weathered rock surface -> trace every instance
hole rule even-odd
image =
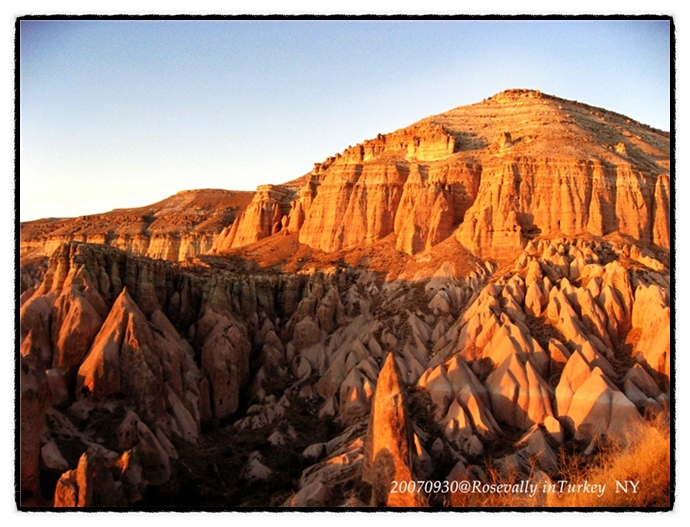
[[[508,90],[479,103],[430,117],[409,127],[366,141],[316,165],[312,173],[285,185],[260,185],[250,202],[250,194],[225,191],[187,191],[145,208],[124,210],[73,220],[43,220],[22,224],[22,251],[50,255],[63,241],[109,244],[135,254],[178,261],[210,251],[217,253],[249,244],[281,232],[298,232],[300,243],[329,252],[373,243],[394,233],[398,250],[414,255],[453,235],[477,256],[488,258],[514,258],[536,235],[561,234],[571,236],[587,233],[600,237],[616,232],[633,238],[642,244],[670,248],[670,136],[608,111],[530,90]]]
[[[151,484],[163,484],[170,478],[170,450],[165,448],[169,443],[163,434],[157,429],[157,434],[153,433],[145,423],[141,421],[136,413],[129,411],[116,431],[119,448],[124,451],[132,450],[137,456],[142,466],[142,477]]]
[[[291,230],[300,229],[300,242],[328,252],[374,242],[395,232],[397,248],[411,255],[432,246],[456,232],[457,239],[478,256],[498,258],[515,256],[537,234],[575,235],[587,232],[600,237],[617,231],[643,242],[669,248],[668,136],[610,112],[528,90],[509,90],[475,105],[461,107],[424,120],[408,128],[367,141],[317,165],[298,198],[293,201],[295,221],[290,220]],[[254,241],[274,231],[281,214],[261,196],[255,203],[262,212],[240,220],[238,230],[251,232],[246,240]],[[631,144],[627,150],[613,148],[619,144]],[[491,128],[485,128],[486,118],[491,119]]]
[[[553,415],[551,404],[552,392],[547,384],[534,369],[530,362],[522,363],[516,354],[510,354],[486,380],[486,384],[491,400],[494,415],[499,421],[521,429],[526,429],[535,424],[543,423],[546,418]]]
[[[161,394],[163,390],[163,370],[158,349],[146,319],[125,289],[115,303],[92,347],[78,371],[76,389],[77,397],[92,397],[102,399],[118,393],[123,393],[135,399],[138,408],[149,422],[154,423],[165,414],[165,408]]]
[[[576,391],[566,413],[563,415],[566,426],[575,432],[575,439],[590,439],[601,432],[611,436],[617,436],[632,428],[630,427],[640,421],[641,417],[634,404],[619,391],[601,370],[597,367]]]
[[[216,318],[209,325],[213,328],[205,339],[201,354],[201,366],[208,376],[212,393],[213,413],[214,417],[225,417],[235,412],[238,406],[240,393],[247,387],[249,380],[249,362],[250,344],[241,326],[226,317],[216,315],[209,309],[199,325],[199,333],[206,318]]]
[[[429,476],[441,460],[462,455],[483,460],[504,430],[521,429],[526,433],[510,454],[499,459],[499,471],[527,473],[533,457],[547,474],[559,471],[551,447],[576,439],[591,439],[599,434],[618,435],[649,409],[662,412],[668,399],[663,373],[651,367],[641,348],[652,358],[656,346],[631,337],[646,334],[644,313],[668,313],[669,283],[664,272],[645,267],[629,268],[631,249],[611,242],[565,239],[532,241],[511,268],[496,277],[496,265],[477,267],[465,277],[458,277],[445,262],[419,284],[399,280],[384,284],[369,272],[315,272],[291,277],[184,271],[87,245],[74,245],[57,252],[24,308],[22,355],[51,367],[58,340],[48,328],[79,294],[89,302],[104,320],[79,367],[77,384],[61,403],[73,415],[83,420],[106,408],[118,408],[117,398],[124,396],[135,409],[117,422],[118,442],[108,469],[126,501],[145,499],[147,487],[168,482],[181,455],[173,442],[204,448],[203,420],[229,420],[237,433],[265,434],[265,444],[286,450],[306,432],[293,427],[296,412],[313,411],[312,427],[329,420],[346,433],[304,444],[295,455],[314,463],[303,471],[293,498],[282,497],[279,503],[294,506],[305,503],[365,503],[419,506],[429,498],[425,493],[390,493],[390,481]],[[240,475],[250,481],[276,477],[281,469],[265,450],[242,459]],[[417,399],[428,393],[429,417],[437,422],[441,436],[430,436],[415,425],[406,408],[409,384]],[[371,493],[335,497],[331,490],[363,479],[372,483]],[[63,368],[51,368],[52,391],[64,397]],[[625,349],[639,361],[632,367],[606,359]],[[51,411],[48,442],[62,442],[55,411]],[[84,432],[70,432],[68,436],[93,446],[93,439]],[[62,494],[71,488],[69,473],[61,483]],[[543,295],[530,301],[530,286]],[[100,259],[111,273],[98,272]],[[362,426],[371,423],[366,438]]]
[[[389,354],[379,375],[365,443],[365,458],[362,478],[372,485],[372,506],[421,506],[420,495],[413,492],[391,492],[392,481],[412,481],[416,479],[412,473],[413,439],[400,374],[393,355]]]
[[[290,210],[289,201],[293,194],[291,190],[282,186],[264,185],[258,187],[251,202],[241,214],[237,216],[232,225],[223,230],[213,245],[212,252],[220,252],[224,250],[250,244],[281,231],[284,225],[283,219]]]
[[[106,461],[96,449],[90,449],[80,457],[79,463],[76,469],[64,473],[58,482],[55,493],[54,502],[54,507],[125,507],[126,503],[123,496],[121,483],[115,481],[107,466]]]
[[[45,414],[50,405],[50,397],[45,375],[36,364],[32,357],[21,357],[19,370],[20,380],[19,407],[20,431],[20,454],[19,458],[20,468],[20,480],[21,490],[36,495],[39,489],[39,469],[41,450],[41,437],[45,424]]]
[[[635,346],[635,353],[638,359],[648,364],[651,369],[657,373],[658,379],[666,385],[670,378],[671,347],[670,336],[671,309],[670,309],[667,290],[653,283],[650,287],[638,286],[633,307],[633,326],[640,331],[639,340]]]
[[[117,209],[105,214],[98,214],[70,219],[47,219],[21,223],[20,236],[21,255],[50,255],[63,243],[72,241],[108,245],[128,252],[132,254],[178,262],[210,251],[216,238],[227,224],[232,222],[239,212],[245,208],[252,198],[252,192],[245,192],[207,189],[184,191],[152,205],[134,209]]]

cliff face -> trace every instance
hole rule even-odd
[[[290,203],[288,217],[284,224],[288,232],[299,231],[300,243],[329,252],[375,242],[395,232],[398,240],[397,247],[411,255],[448,237],[476,196],[481,169],[472,163],[458,162],[444,162],[457,150],[456,137],[441,126],[430,121],[364,142],[316,165],[305,184]],[[270,215],[272,204],[263,208],[262,215]],[[240,226],[249,222],[241,217]],[[234,247],[242,245],[234,242]]]
[[[405,184],[402,199],[395,216],[395,231],[397,235],[396,248],[408,254],[413,254],[432,247],[450,236],[458,223],[462,222],[467,210],[476,198],[482,171],[481,166],[474,164],[464,164],[447,162],[434,165],[430,167],[415,165],[411,167],[410,175]]]
[[[477,255],[486,258],[511,256],[525,245],[526,241],[542,234],[557,234],[574,235],[587,233],[602,236],[616,232],[629,236],[645,244],[653,243],[668,248],[668,240],[664,238],[670,211],[663,200],[655,201],[655,188],[662,196],[667,195],[663,183],[669,176],[651,174],[627,164],[614,165],[606,162],[547,158],[541,159],[519,158],[484,167],[483,176],[477,199],[467,213],[465,220],[456,233],[457,239]],[[655,227],[659,234],[653,235]]]
[[[175,262],[185,260],[210,251],[217,236],[226,225],[232,222],[251,200],[252,193],[220,190],[193,190],[181,192],[156,204],[134,209],[117,209],[108,213],[69,219],[47,219],[23,223],[20,227],[20,248],[22,256],[50,256],[61,244],[73,241],[85,243],[109,245],[133,254]]]
[[[478,256],[488,258],[514,257],[536,235],[589,233],[601,237],[616,232],[648,244],[669,248],[669,135],[608,111],[527,90],[509,90],[482,102],[427,118],[412,126],[362,143],[316,165],[309,179],[297,195],[275,197],[262,186],[255,196],[251,212],[238,219],[231,245],[215,244],[216,251],[251,243],[287,227],[289,231],[299,230],[299,242],[329,252],[370,244],[395,232],[397,249],[411,255],[431,247],[452,235]]]
[[[384,237],[393,231],[395,214],[401,198],[407,170],[407,166],[372,162],[365,165],[340,163],[331,168],[319,187],[317,195],[308,210],[299,235],[300,242],[329,252],[356,244],[370,243]]]
[[[220,254],[275,235],[299,232],[299,243],[327,252],[369,245],[394,234],[396,249],[411,255],[425,250],[452,236],[479,257],[498,259],[513,257],[537,235],[620,234],[637,240],[642,244],[670,248],[670,136],[609,111],[527,90],[508,90],[484,101],[427,118],[407,128],[376,137],[316,164],[311,173],[284,185],[260,185],[254,194],[222,191],[188,191],[146,208],[124,210],[73,220],[42,220],[21,225],[22,254],[51,254],[61,243],[72,241],[107,244],[135,254],[179,262],[206,253]]]
[[[277,233],[285,227],[287,213],[290,209],[289,201],[295,192],[290,189],[282,186],[264,185],[258,187],[251,201],[244,211],[239,215],[231,225],[223,230],[213,243],[210,252],[221,252],[225,250],[250,244]]]

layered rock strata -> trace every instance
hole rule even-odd
[[[644,243],[669,248],[670,217],[669,136],[614,113],[528,90],[508,90],[478,104],[458,108],[423,120],[412,126],[362,143],[316,165],[304,186],[286,211],[286,199],[280,205],[260,186],[250,215],[239,219],[234,231],[245,233],[230,244],[216,245],[216,251],[249,243],[275,232],[278,223],[299,231],[300,243],[329,252],[370,244],[395,232],[397,249],[411,255],[424,250],[453,235],[476,255],[486,258],[511,258],[520,252],[528,241],[538,235],[577,235],[587,233],[600,237],[616,232]]]
[[[301,244],[327,252],[368,245],[394,234],[397,249],[408,254],[417,254],[452,236],[480,258],[513,259],[536,235],[605,236],[616,233],[636,240],[644,246],[670,247],[670,135],[612,112],[530,90],[508,90],[478,103],[426,118],[409,127],[364,142],[316,164],[311,173],[284,185],[260,185],[249,204],[250,194],[207,190],[202,197],[182,193],[150,207],[70,220],[43,220],[22,225],[22,250],[27,253],[49,255],[60,243],[71,240],[107,244],[144,256],[179,261],[207,252],[218,254],[276,235],[298,232]],[[171,221],[171,210],[177,211],[176,220]]]
[[[20,227],[20,249],[23,256],[51,255],[61,244],[72,241],[108,245],[138,255],[175,262],[182,261],[210,251],[215,240],[226,225],[232,222],[251,200],[252,193],[246,192],[207,189],[184,191],[162,201],[148,206],[134,209],[117,209],[105,214],[98,214],[69,219],[48,219],[22,223]]]

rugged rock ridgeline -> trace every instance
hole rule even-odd
[[[251,206],[232,229],[246,234],[231,239],[231,243],[217,243],[213,250],[218,252],[266,237],[280,230],[299,231],[300,243],[329,252],[372,243],[395,232],[397,249],[414,255],[453,235],[477,256],[488,258],[514,258],[534,236],[552,234],[605,236],[616,232],[646,243],[669,249],[670,187],[670,135],[640,124],[615,113],[528,90],[509,90],[482,102],[428,118],[408,128],[369,140],[315,166],[310,178],[299,193],[260,187]]]
[[[210,191],[183,193],[136,213],[118,211],[85,219],[35,222],[23,225],[20,282],[20,480],[25,504],[48,506],[271,507],[418,507],[456,503],[450,494],[399,486],[400,481],[473,482],[567,479],[571,460],[595,466],[607,444],[625,445],[656,416],[668,416],[671,367],[670,181],[669,136],[607,111],[529,91],[512,90],[347,149],[293,183],[261,186],[253,196]],[[202,231],[209,235],[200,250],[155,247],[152,234],[158,226],[179,242]],[[137,230],[146,241],[119,247],[127,233]],[[559,506],[558,499],[543,495],[537,506]],[[654,499],[667,504],[671,492],[661,487]],[[87,238],[100,229],[111,238]],[[514,504],[536,505],[521,495]],[[39,258],[55,245],[49,259]]]
[[[299,232],[300,243],[328,252],[370,244],[394,234],[398,251],[416,255],[453,235],[478,257],[495,259],[514,258],[535,235],[608,235],[616,233],[633,238],[642,244],[670,248],[670,138],[667,134],[606,110],[528,90],[508,90],[477,104],[461,107],[423,120],[407,128],[369,140],[315,165],[311,173],[285,185],[260,185],[248,205],[249,193],[205,191],[205,206],[197,207],[185,192],[150,207],[72,220],[30,222],[22,226],[22,251],[49,255],[60,243],[73,240],[111,245],[133,253],[176,261],[208,252],[220,254],[280,233]]]
[[[245,246],[280,232],[286,225],[287,214],[290,209],[289,199],[295,192],[283,186],[263,185],[258,187],[251,202],[241,215],[236,218],[232,225],[223,230],[213,244],[213,252],[217,252],[231,248]]]
[[[107,213],[68,219],[46,219],[23,223],[20,227],[20,247],[22,257],[41,256],[50,256],[61,244],[72,241],[109,245],[136,255],[176,262],[210,251],[216,238],[223,228],[241,212],[251,200],[252,193],[246,192],[205,189],[184,191],[155,204],[135,209],[117,209]]]

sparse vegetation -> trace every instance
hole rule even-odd
[[[596,460],[584,468],[576,467],[570,479],[574,482],[588,480],[606,486],[606,491],[601,498],[583,493],[555,494],[551,496],[547,506],[564,507],[670,507],[671,488],[671,451],[670,430],[667,414],[662,413],[653,421],[645,423],[631,429],[622,443],[610,442],[597,456]],[[620,490],[616,482],[640,482],[635,491],[629,485],[627,493]]]
[[[491,463],[486,465],[487,480],[481,484],[498,485],[518,485],[522,480],[537,484],[536,493],[502,493],[498,492],[472,493],[457,492],[448,497],[447,504],[453,507],[499,507],[504,508],[531,507],[584,508],[644,508],[669,507],[672,489],[671,482],[671,451],[670,430],[667,414],[661,414],[655,418],[630,429],[625,437],[616,439],[601,439],[597,453],[590,455],[581,452],[561,452],[559,474],[554,475],[547,481],[532,461],[532,472],[527,476],[515,473],[503,474]]]

